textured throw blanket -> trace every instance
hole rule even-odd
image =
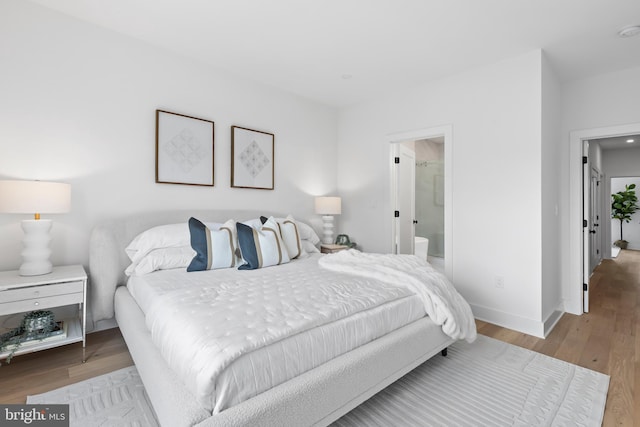
[[[427,314],[436,324],[441,325],[444,333],[454,339],[464,339],[469,342],[473,342],[476,337],[476,330],[474,318],[469,305],[444,275],[437,271],[424,260],[414,255],[390,255],[367,253],[363,253],[356,250],[348,250],[324,256],[319,262],[322,267],[330,270],[379,280],[391,284],[407,288],[418,295],[422,299]]]

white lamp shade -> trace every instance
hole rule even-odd
[[[47,213],[64,213],[70,211],[71,188],[69,184],[63,183],[38,181],[0,180],[0,212],[5,213],[22,213],[26,214]]]
[[[332,196],[325,196],[321,197],[315,197],[315,210],[316,214],[323,215],[341,215],[341,198]]]

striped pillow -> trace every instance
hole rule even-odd
[[[278,224],[273,218],[269,218],[259,229],[240,223],[236,223],[238,242],[241,253],[244,260],[245,264],[239,266],[240,270],[256,269],[281,264],[288,263],[290,259],[279,232]]]
[[[219,230],[212,230],[200,221],[192,217],[189,220],[189,225],[191,245],[196,254],[187,268],[187,272],[208,270],[234,267],[236,262],[233,231],[235,227],[235,221],[229,220],[222,225]]]
[[[287,250],[290,259],[304,258],[308,256],[302,245],[298,226],[296,221],[292,215],[289,215],[285,218],[276,218],[282,240]],[[262,215],[260,218],[263,224],[269,219]]]

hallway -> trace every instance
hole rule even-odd
[[[607,374],[611,377],[603,426],[640,426],[640,251],[622,250],[616,259],[604,260],[596,269],[591,279],[590,312],[581,316],[565,314],[548,337],[544,340],[477,320],[478,332],[489,336],[600,372]]]

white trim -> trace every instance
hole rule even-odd
[[[563,307],[559,307],[559,308],[550,314],[545,321],[543,325],[543,329],[544,337],[546,338],[556,325],[559,321],[564,313]]]
[[[475,318],[496,325],[540,338],[544,338],[545,327],[545,323],[531,319],[522,317],[512,314],[486,307],[473,304],[470,305]]]
[[[593,139],[640,133],[640,123],[574,131],[570,132],[569,171],[570,175],[569,190],[569,281],[565,290],[565,311],[574,314],[578,315],[583,313],[583,288],[582,271],[583,267],[582,228],[582,141]]]
[[[393,168],[394,144],[401,142],[443,136],[444,140],[445,164],[445,184],[444,195],[445,199],[444,210],[445,275],[453,282],[453,226],[452,222],[453,214],[453,196],[452,192],[453,172],[453,163],[452,159],[453,147],[453,126],[449,124],[434,127],[396,133],[387,135],[385,144],[389,144],[389,169],[391,196],[391,204],[392,210],[388,214],[392,223],[391,230],[391,234],[389,238],[391,253],[393,252],[395,241],[395,222],[392,212],[396,203],[396,196],[395,191],[396,179]]]

